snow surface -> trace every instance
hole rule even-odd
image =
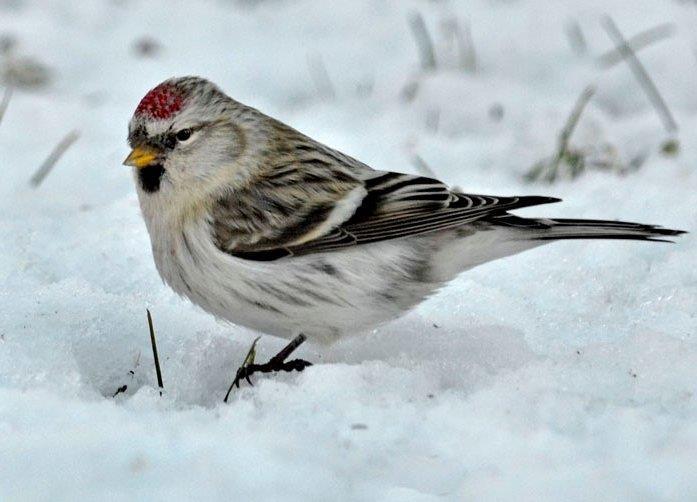
[[[0,0],[0,32],[17,38],[16,53],[37,59],[53,70],[50,87],[15,92],[0,130],[3,181],[0,185],[0,500],[368,500],[391,501],[474,500],[693,500],[697,498],[697,240],[693,232],[672,245],[597,241],[558,243],[472,270],[402,319],[330,347],[307,345],[298,354],[318,363],[301,374],[262,376],[222,404],[223,393],[256,333],[218,322],[169,291],[157,276],[129,171],[124,167],[126,123],[142,94],[171,75],[200,74],[213,80],[233,96],[379,168],[416,172],[410,157],[417,152],[444,181],[476,193],[556,195],[566,199],[562,204],[526,210],[525,214],[628,219],[690,230],[697,229],[697,71],[694,3],[662,0],[478,0],[466,1],[384,0],[148,1],[131,0]],[[612,144],[620,161],[646,154],[642,168],[624,176],[596,170],[552,185],[524,183],[522,176],[534,162],[553,153],[556,136],[581,90],[592,82],[599,87],[571,143]],[[667,134],[626,64],[600,70],[595,58],[613,46],[599,21],[610,13],[627,37],[662,22],[675,23],[676,35],[638,53],[680,124],[681,152],[674,158],[658,152]],[[459,71],[446,50],[439,26],[452,15],[471,25],[479,66],[475,75]],[[407,20],[414,10],[422,13],[438,48],[439,70],[419,77],[418,56]],[[54,145],[72,128],[83,134],[36,191],[26,182]],[[157,391],[145,315],[146,306],[154,313],[166,391],[161,398]],[[588,43],[587,55],[574,54],[565,31],[570,20],[579,22]],[[153,57],[137,57],[132,44],[145,35],[162,45]],[[266,335],[259,344],[260,360],[272,355],[286,342]],[[402,90],[417,77],[420,84],[413,102],[405,102]],[[312,72],[322,58],[332,87]],[[498,103],[505,113],[497,122],[490,109]],[[111,398],[124,383],[129,390]]]

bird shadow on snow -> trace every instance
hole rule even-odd
[[[369,387],[376,381],[389,377],[397,385],[402,381],[405,387],[416,386],[427,394],[450,391],[466,395],[491,385],[501,375],[518,369],[539,358],[526,344],[523,332],[507,326],[490,324],[461,327],[435,324],[414,313],[370,332],[349,337],[327,346],[307,342],[292,355],[315,363],[303,373],[285,373],[254,375],[253,379],[258,386],[270,381],[296,387],[313,384],[313,379],[323,379],[329,372],[340,380],[346,375],[347,383]],[[166,395],[176,406],[192,406],[214,407],[222,403],[222,399],[248,349],[253,335],[231,326],[224,330],[181,333],[174,339],[160,329],[158,342]],[[84,383],[106,398],[121,400],[128,399],[144,387],[157,388],[152,353],[144,349],[109,353],[110,362],[85,356],[94,351],[84,352],[75,346],[74,356]],[[274,355],[288,341],[264,335],[258,344],[257,361],[264,362]],[[233,399],[242,391],[237,390],[233,394]]]
[[[413,314],[382,327],[368,334],[349,338],[327,348],[323,357],[325,361],[361,364],[370,361],[378,360],[395,367],[412,371],[416,377],[430,380],[436,390],[454,390],[458,392],[468,394],[488,385],[499,374],[519,369],[537,358],[528,346],[522,331],[504,325],[486,324],[463,327],[449,326],[431,322],[417,315]]]

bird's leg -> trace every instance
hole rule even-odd
[[[265,364],[255,364],[256,350],[256,345],[260,337],[255,339],[246,356],[241,367],[237,371],[235,378],[230,386],[224,399],[226,403],[234,386],[239,388],[241,379],[245,379],[251,385],[253,385],[249,378],[252,374],[260,372],[263,373],[283,371],[301,371],[313,364],[309,362],[301,359],[286,360],[306,339],[305,335],[299,334],[278,353]]]

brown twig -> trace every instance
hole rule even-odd
[[[677,131],[678,127],[671,113],[653,81],[651,79],[647,71],[623,36],[611,17],[607,16],[603,20],[602,24],[604,28],[617,47],[616,48],[630,67],[649,100],[654,107],[666,130],[670,133]]]
[[[158,386],[160,389],[160,395],[162,395],[163,387],[163,382],[158,353],[152,318],[150,311],[146,309],[150,336],[154,359],[154,363],[156,371]]]
[[[436,69],[436,60],[433,42],[429,33],[422,15],[418,12],[414,12],[409,17],[409,24],[419,52],[422,70],[427,71],[432,71]]]
[[[661,24],[637,34],[627,40],[625,46],[635,53],[657,42],[670,37],[675,33],[675,25],[671,23]],[[598,64],[605,69],[610,68],[623,60],[626,56],[626,51],[624,54],[619,48],[615,48],[598,57]]]
[[[71,131],[57,144],[49,155],[33,175],[30,179],[30,185],[35,188],[39,186],[68,148],[79,138],[79,131]]]

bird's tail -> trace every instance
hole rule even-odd
[[[496,222],[505,226],[526,228],[526,239],[541,241],[580,239],[600,239],[633,240],[661,242],[673,242],[670,238],[686,233],[685,231],[664,228],[659,226],[629,222],[604,220],[564,219],[542,219],[522,218],[508,214]]]
[[[679,230],[668,229],[653,225],[628,222],[603,220],[532,218],[521,217],[510,213],[503,213],[487,218],[483,230],[500,230],[491,232],[485,231],[466,234],[466,238],[456,242],[454,249],[447,247],[442,250],[442,254],[434,259],[434,274],[446,281],[463,271],[493,260],[512,255],[558,240],[585,239],[608,239],[665,242],[672,242],[671,238],[687,232]],[[557,200],[544,200],[536,203],[553,202]],[[467,246],[465,254],[462,246]]]
[[[618,221],[571,219],[554,219],[549,221],[550,228],[546,232],[535,238],[539,240],[593,239],[639,240],[661,242],[674,242],[668,238],[686,233],[685,231],[669,229],[654,225]]]

